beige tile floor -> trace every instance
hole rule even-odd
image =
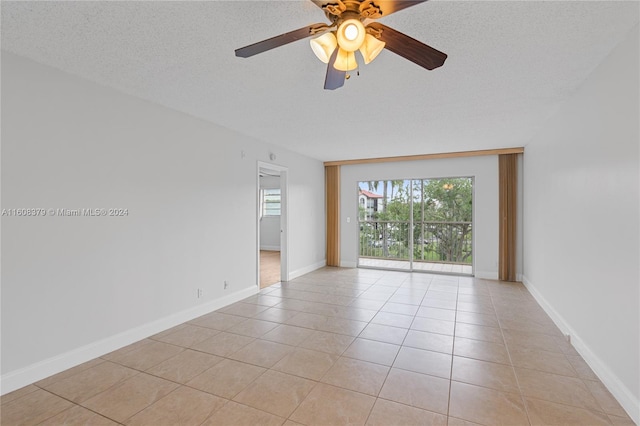
[[[367,425],[562,425],[632,425],[632,421],[522,285],[462,277],[357,269],[324,268],[295,280],[267,288],[256,295],[1,397],[1,425],[69,424],[108,425]]]

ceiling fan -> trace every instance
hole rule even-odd
[[[329,20],[331,24],[317,23],[261,41],[235,50],[236,56],[246,58],[307,37],[319,36],[311,40],[311,47],[318,58],[328,64],[325,80],[324,89],[333,90],[343,86],[345,79],[349,78],[347,72],[358,68],[355,51],[359,50],[366,65],[370,62],[385,48],[429,70],[442,66],[447,58],[446,54],[389,27],[374,21],[382,17],[421,3],[428,0],[310,0],[322,9]]]

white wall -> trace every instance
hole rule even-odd
[[[324,265],[324,170],[321,162],[270,146],[204,121],[134,98],[2,51],[2,208],[128,208],[126,217],[2,217],[2,389],[3,393],[97,356],[255,292],[257,271],[256,263],[257,161],[268,161],[270,151],[277,154],[278,164],[288,167],[289,191],[290,271],[297,274]],[[204,289],[204,298],[196,298],[196,288]],[[223,291],[223,280],[230,282],[229,289]]]
[[[279,251],[281,243],[281,216],[263,216],[260,221],[260,246],[261,250],[274,250]],[[260,178],[260,185],[262,189],[276,189],[280,188],[280,177],[265,176]]]
[[[639,406],[639,322],[639,150],[639,62],[638,26],[594,72],[575,95],[547,124],[526,148],[524,159],[524,282],[565,333],[569,333],[576,348],[635,420],[640,423]]]
[[[474,177],[474,272],[477,277],[497,279],[498,243],[498,165],[497,156],[472,157],[388,163],[379,163],[341,166],[341,266],[355,266],[358,258],[357,183],[361,181],[419,178],[466,177]],[[349,217],[350,223],[346,222]]]

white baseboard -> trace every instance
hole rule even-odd
[[[89,344],[59,355],[5,374],[0,377],[0,391],[2,395],[18,389],[118,349],[173,327],[251,296],[258,293],[258,286],[252,286],[228,295],[176,313],[146,324]]]
[[[277,246],[261,245],[260,250],[273,251],[280,251],[281,249],[281,248],[278,244]]]
[[[498,272],[496,271],[474,271],[474,277],[481,279],[496,280],[498,279]]]
[[[355,262],[341,260],[340,263],[340,267],[347,268],[355,268],[357,267],[357,263]]]
[[[325,266],[326,266],[326,260],[323,259],[322,261],[316,263],[303,268],[297,269],[299,270],[291,271],[289,273],[289,280],[292,280],[308,273],[312,272]]]
[[[575,331],[570,325],[553,307],[528,279],[523,274],[522,282],[538,303],[550,317],[563,334],[570,336],[572,345],[602,382],[625,410],[636,424],[640,424],[640,402],[624,384],[584,341]]]

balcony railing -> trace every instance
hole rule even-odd
[[[395,260],[402,260],[418,262],[443,263],[465,265],[472,265],[472,222],[414,222],[412,230],[409,221],[388,221],[368,220],[360,222],[360,257]]]

